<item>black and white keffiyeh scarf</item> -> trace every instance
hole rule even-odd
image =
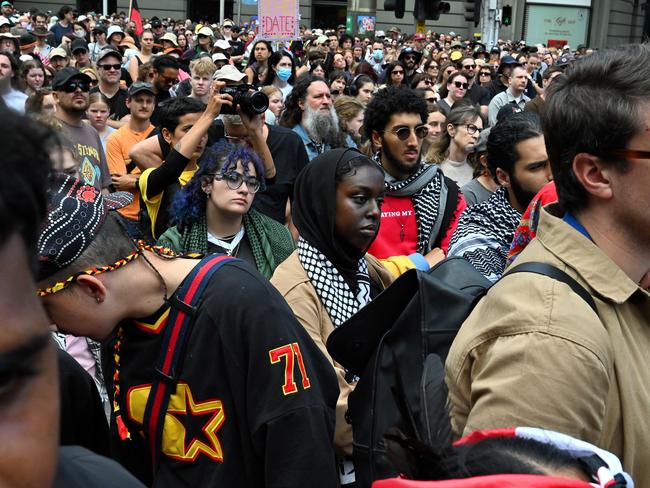
[[[460,217],[457,227],[451,239],[447,256],[461,256],[467,260],[482,274],[493,283],[500,278],[505,268],[507,256],[516,229],[522,217],[521,213],[512,207],[508,199],[506,189],[500,186],[489,199],[467,208]]]
[[[442,172],[438,166],[422,163],[419,169],[407,179],[399,181],[393,178],[384,170],[386,195],[397,197],[411,197],[414,206],[417,228],[417,251],[422,254],[429,252],[441,229],[435,229],[435,225],[439,218],[443,218],[447,192]],[[380,152],[374,155],[375,161],[381,166]],[[445,199],[441,199],[443,192]]]
[[[367,263],[364,258],[360,258],[357,274],[357,290],[352,290],[331,262],[319,251],[301,237],[298,242],[298,257],[321,301],[325,307],[335,327],[339,326],[347,320],[370,301],[370,282]]]

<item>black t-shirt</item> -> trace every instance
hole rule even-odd
[[[265,190],[257,193],[253,202],[253,208],[283,224],[285,220],[285,212],[287,200],[293,198],[293,190],[295,181],[298,174],[309,162],[304,145],[300,137],[291,129],[280,126],[268,126],[269,132],[266,142],[273,159],[276,170],[276,175],[273,185],[267,185]]]
[[[119,120],[130,113],[130,111],[126,105],[126,103],[128,96],[127,92],[124,88],[119,88],[115,95],[111,98],[105,95],[108,100],[110,115],[110,120]],[[91,93],[95,93],[100,91],[98,87],[96,87],[91,90]]]
[[[330,488],[338,485],[332,445],[334,432],[335,410],[339,389],[333,368],[297,320],[277,290],[248,263],[238,260],[226,264],[212,277],[203,292],[186,350],[178,384],[170,399],[162,441],[162,453],[153,486],[158,488],[189,486],[253,488],[291,487]],[[131,434],[131,440],[121,441],[112,422],[115,458],[148,485],[152,485],[148,445],[141,434],[144,409],[155,373],[154,366],[159,354],[168,310],[166,305],[151,317],[122,324],[124,333],[120,351],[120,398],[121,414]]]
[[[154,126],[158,126],[160,123],[159,116],[160,118],[160,104],[171,98],[169,91],[165,90],[166,91],[156,94],[155,99],[155,106],[150,121]]]
[[[115,487],[126,488],[145,488],[143,484],[135,478],[116,462],[105,457],[97,455],[79,446],[67,446],[59,448],[59,456],[56,477],[53,484],[53,488],[111,488]]]
[[[498,76],[490,82],[487,86],[488,93],[490,101],[498,94],[507,90],[507,86],[503,84],[499,78],[499,74]]]
[[[482,86],[478,83],[474,83],[467,93],[466,96],[470,98],[473,103],[482,106],[488,106],[490,101],[490,96],[488,90]]]

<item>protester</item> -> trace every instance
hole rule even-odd
[[[298,81],[287,99],[281,119],[280,124],[290,128],[301,137],[310,160],[330,149],[343,145],[339,131],[338,118],[334,109],[329,88],[322,78],[310,76],[303,76]]]
[[[362,144],[361,129],[364,119],[364,113],[365,105],[352,97],[340,96],[333,104],[337,114],[341,130],[345,135],[346,146],[352,148],[357,148]]]
[[[454,181],[460,186],[467,184],[473,177],[473,169],[467,159],[469,154],[473,152],[483,127],[483,123],[480,112],[477,106],[469,105],[459,105],[451,110],[447,116],[445,128],[438,140],[431,145],[426,156],[427,161],[439,164],[440,168],[446,176]]]
[[[54,78],[52,85],[54,101],[56,105],[55,116],[62,128],[62,134],[75,146],[80,162],[80,172],[86,185],[94,186],[99,190],[107,188],[111,183],[102,142],[98,133],[90,124],[85,123],[83,119],[90,104],[89,100],[90,82],[88,77],[75,68],[67,67],[59,71]]]
[[[26,94],[13,88],[20,74],[19,69],[19,65],[13,56],[7,53],[0,53],[0,96],[6,106],[21,114],[25,113],[25,102],[27,98]]]
[[[551,171],[544,143],[544,139],[538,117],[534,114],[518,113],[506,117],[491,129],[487,144],[488,167],[493,178],[501,186],[485,202],[470,207],[463,212],[450,243],[449,255],[463,257],[488,279],[493,282],[499,279],[503,273],[515,230],[519,224],[523,213],[535,195],[551,178]]]
[[[173,210],[173,221],[176,225],[168,230],[158,239],[158,243],[182,254],[194,252],[202,254],[219,252],[242,259],[254,266],[263,276],[270,278],[277,266],[287,258],[295,248],[292,237],[286,227],[250,207],[257,193],[264,185],[264,167],[258,156],[246,147],[222,143],[207,149],[201,157],[197,173],[176,197]]]
[[[399,61],[388,64],[385,71],[385,78],[386,86],[396,86],[406,84],[405,79],[405,66]]]
[[[264,85],[273,85],[281,91],[285,100],[289,94],[290,94],[296,79],[295,68],[292,57],[280,51],[276,51],[269,57],[268,62],[269,70]]]
[[[469,88],[468,79],[460,72],[454,72],[449,77],[446,85],[440,92],[441,99],[436,102],[443,113],[448,116],[450,112],[457,102],[464,99]]]
[[[487,165],[487,145],[490,128],[486,128],[481,132],[474,148],[473,152],[468,155],[468,161],[473,169],[473,179],[468,183],[461,187],[461,190],[469,207],[489,199],[498,187]]]
[[[347,89],[347,93],[351,96],[355,97],[359,102],[365,105],[371,100],[375,90],[375,85],[373,81],[368,75],[361,74],[352,79]]]
[[[100,138],[104,152],[106,151],[106,139],[116,130],[107,124],[110,113],[109,102],[103,94],[99,92],[90,93],[89,100],[89,105],[86,114],[89,123],[97,132]]]
[[[245,73],[248,78],[248,83],[258,85],[264,84],[260,80],[260,76],[262,73],[265,77],[269,69],[269,60],[273,52],[271,45],[268,41],[259,40],[254,43]]]
[[[526,72],[524,68],[516,65],[512,70],[509,79],[509,85],[506,91],[501,92],[492,98],[488,107],[489,117],[489,125],[494,126],[497,122],[497,115],[500,109],[509,104],[514,105],[523,110],[526,104],[531,99],[524,93],[527,82]]]
[[[127,105],[130,111],[130,120],[108,137],[106,144],[106,153],[112,184],[117,191],[128,191],[134,195],[132,203],[118,210],[119,215],[125,220],[125,228],[132,237],[137,238],[142,236],[139,230],[140,195],[138,181],[141,171],[129,157],[129,152],[134,145],[148,137],[154,128],[150,121],[155,101],[155,95],[151,84],[140,82],[134,82],[128,91]]]
[[[519,255],[514,264],[532,261],[546,262],[564,270],[582,285],[595,302],[595,311],[566,285],[543,275],[520,273],[505,277],[495,285],[463,324],[452,346],[446,362],[454,431],[459,434],[484,427],[495,428],[524,424],[554,429],[595,444],[621,457],[623,464],[640,486],[650,482],[650,472],[645,454],[650,437],[647,423],[638,421],[650,400],[649,392],[641,385],[648,383],[645,352],[650,346],[646,309],[648,300],[648,270],[646,226],[647,174],[641,163],[650,150],[647,137],[648,117],[643,108],[648,100],[648,75],[645,60],[650,54],[650,45],[640,44],[601,51],[576,62],[565,75],[554,82],[546,100],[543,130],[560,206],[549,205],[541,211],[536,237]],[[515,375],[506,365],[518,365]]]
[[[427,156],[429,149],[441,136],[445,129],[446,115],[441,111],[436,103],[427,103],[428,115],[427,121],[428,131],[427,135],[423,141],[421,152]]]
[[[188,275],[194,283],[213,262],[168,257],[162,249],[134,244],[108,210],[116,205],[105,201],[101,194],[66,175],[54,180],[48,208],[59,215],[56,223],[44,226],[39,239],[39,294],[51,322],[67,332],[105,340],[117,327],[114,354],[110,355],[114,373],[114,419],[119,428],[114,431],[114,456],[149,485],[168,487],[184,484],[220,484],[243,486],[277,485],[331,487],[336,483],[332,447],[337,382],[330,366],[294,317],[278,293],[254,268],[240,260],[229,262],[202,284],[199,304],[194,315],[192,333],[178,352],[193,360],[182,361],[183,369],[172,385],[169,398],[161,405],[160,434],[148,428],[145,408],[153,389],[163,388],[155,368],[164,334],[159,333],[168,317],[172,327],[179,300],[188,299],[178,289]],[[192,444],[176,442],[198,429],[206,435]],[[60,235],[75,231],[79,238],[61,243]],[[234,306],[248,298],[255,297],[256,306]],[[159,437],[155,451],[148,449],[149,436]],[[87,212],[75,212],[81,204],[89,208]],[[245,364],[233,358],[248,358]],[[287,428],[296,434],[287,437]],[[309,446],[300,440],[310,438]],[[291,382],[302,375],[300,383]]]
[[[138,71],[140,66],[151,61],[153,57],[154,41],[153,33],[149,30],[145,30],[140,36],[140,48],[139,53],[133,56],[128,63],[128,70],[131,77],[135,81],[138,77]]]
[[[381,166],[385,174],[386,195],[382,209],[382,224],[377,238],[369,249],[370,254],[382,260],[394,256],[409,256],[417,268],[426,269],[443,258],[460,215],[465,207],[465,202],[455,183],[443,175],[438,166],[425,164],[422,160],[421,145],[428,132],[426,102],[409,88],[389,87],[378,92],[366,108],[364,119],[364,133],[378,151],[374,158]]]
[[[355,383],[341,366],[330,357],[325,346],[328,336],[338,327],[391,283],[394,277],[375,259],[365,253],[378,233],[384,187],[382,171],[368,158],[355,150],[336,149],[315,158],[301,173],[296,182],[294,203],[292,209],[293,221],[299,232],[298,250],[279,266],[271,281],[284,297],[299,321],[333,366],[338,379],[339,389],[336,416],[336,433],[334,441],[341,464],[341,484],[354,481],[351,459],[352,449],[352,432],[350,424],[346,422],[347,400]]]
[[[269,100],[269,107],[265,113],[265,123],[272,125],[277,124],[284,108],[283,95],[281,90],[271,85],[263,86],[260,91],[268,96]]]

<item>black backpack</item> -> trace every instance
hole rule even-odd
[[[360,378],[349,398],[346,418],[353,428],[353,457],[356,479],[356,488],[369,488],[374,480],[398,476],[386,456],[384,435],[390,428],[397,428],[405,434],[428,442],[436,435],[429,430],[440,413],[427,411],[428,405],[437,405],[433,398],[438,392],[440,373],[452,342],[462,324],[492,284],[462,257],[447,258],[428,272],[412,270],[405,273],[375,299],[332,333],[327,342],[327,348],[332,357],[350,373]],[[540,263],[524,263],[510,270],[506,275],[521,272],[539,273],[566,283],[595,310],[595,303],[587,291],[566,273],[548,264]]]

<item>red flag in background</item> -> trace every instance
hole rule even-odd
[[[131,9],[129,16],[129,19],[135,23],[135,35],[140,36],[143,32],[143,28],[142,19],[137,2],[137,0],[132,0]]]

